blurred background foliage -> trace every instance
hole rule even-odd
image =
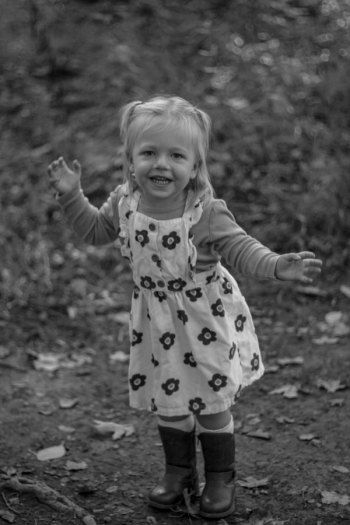
[[[176,94],[188,99],[209,113],[214,124],[209,166],[217,196],[225,199],[237,220],[249,233],[278,253],[312,249],[324,260],[323,282],[330,283],[344,279],[348,272],[350,256],[350,153],[350,0],[84,0],[0,0],[0,273],[1,315],[6,318],[15,305],[35,308],[44,319],[46,307],[65,309],[73,297],[85,296],[87,280],[91,298],[103,294],[105,299],[118,290],[118,278],[126,270],[116,247],[90,248],[79,243],[63,218],[46,181],[46,166],[61,154],[70,162],[77,157],[83,166],[83,189],[91,201],[99,207],[112,189],[121,182],[118,108],[132,99],[142,100],[156,93]]]

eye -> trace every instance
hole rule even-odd
[[[149,157],[153,155],[155,153],[151,150],[146,150],[142,152],[142,156],[143,155],[147,157]]]
[[[184,158],[182,154],[178,153],[173,153],[173,157],[176,159],[179,159]]]

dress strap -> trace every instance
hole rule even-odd
[[[186,202],[185,211],[183,215],[184,220],[188,223],[189,228],[195,225],[200,219],[203,211],[204,201],[204,195],[199,196],[195,201],[194,198],[194,194],[192,190],[189,189]]]

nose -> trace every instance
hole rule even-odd
[[[169,165],[167,156],[164,152],[164,154],[158,154],[158,156],[156,158],[155,167],[159,169],[169,169]]]

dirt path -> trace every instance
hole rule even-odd
[[[154,415],[148,413],[139,413],[128,408],[127,362],[110,361],[116,349],[128,354],[128,339],[121,323],[113,322],[111,313],[67,322],[64,328],[56,325],[49,312],[48,320],[40,324],[41,339],[28,340],[27,325],[37,323],[29,313],[17,312],[23,321],[20,326],[8,323],[6,333],[8,340],[4,347],[12,351],[10,357],[0,361],[23,367],[23,372],[0,366],[1,396],[0,421],[1,474],[22,475],[44,482],[94,515],[96,523],[167,523],[204,522],[180,513],[159,513],[148,508],[144,499],[164,466]],[[267,372],[259,382],[244,391],[240,401],[234,408],[237,442],[237,512],[226,523],[317,525],[341,525],[350,523],[350,505],[325,503],[328,491],[349,498],[350,438],[348,371],[350,363],[349,337],[341,337],[334,343],[334,329],[329,324],[327,332],[322,331],[325,315],[331,311],[346,312],[350,301],[334,289],[326,298],[309,298],[277,285],[274,290],[253,286],[245,291],[251,305],[260,339]],[[79,519],[64,517],[40,502],[32,495],[5,490],[3,494],[12,509],[16,525],[81,523]],[[101,435],[94,430],[93,420],[135,425],[135,434],[113,441],[111,434]],[[40,367],[37,356],[52,350],[67,360],[53,363],[56,371],[35,370]],[[58,459],[39,461],[33,453],[62,443],[66,448],[66,454]],[[68,462],[87,464],[83,470],[70,470]],[[270,393],[287,385],[296,387],[279,394]],[[0,503],[0,512],[9,511],[3,499]],[[332,344],[318,344],[326,334]],[[115,346],[111,338],[119,336],[120,343]],[[253,488],[243,487],[240,483],[253,483]]]

